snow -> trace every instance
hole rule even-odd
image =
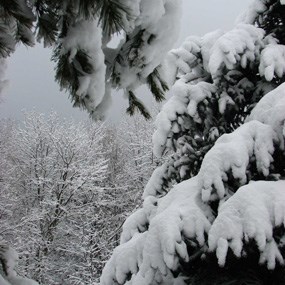
[[[202,43],[201,52],[203,59],[203,65],[204,69],[208,72],[210,72],[209,67],[209,63],[212,51],[212,48],[216,42],[224,33],[222,30],[218,30],[208,33],[202,37]]]
[[[211,54],[209,62],[209,69],[213,77],[214,78],[219,75],[218,70],[224,66],[230,70],[234,68],[239,61],[243,62],[244,68],[248,62],[253,62],[258,55],[263,44],[264,30],[253,26],[249,24],[239,24],[232,30],[228,32],[219,38],[215,43],[211,51]]]
[[[182,0],[167,0],[159,1],[145,0],[141,2],[143,7],[141,15],[141,25],[150,35],[154,35],[154,39],[151,43],[147,44],[143,47],[141,51],[145,59],[146,67],[143,68],[141,75],[146,78],[157,66],[161,64],[166,54],[172,47],[178,38],[179,34]],[[160,7],[153,7],[158,6]]]
[[[269,174],[269,170],[270,164],[273,160],[272,156],[274,149],[274,143],[277,139],[275,133],[271,127],[260,122],[256,121],[250,121],[237,129],[232,133],[222,135],[216,142],[214,146],[205,156],[198,174],[199,183],[202,193],[202,199],[205,203],[211,200],[222,199],[229,194],[225,188],[224,183],[228,178],[228,174],[231,172],[234,178],[238,180],[241,185],[247,183],[247,178],[246,173],[251,157],[255,156],[256,160],[256,165],[259,172],[266,176]]]
[[[238,257],[242,257],[243,246],[251,240],[255,241],[260,252],[260,263],[267,263],[268,269],[274,269],[277,261],[280,265],[284,265],[284,260],[280,251],[276,240],[274,239],[273,228],[283,226],[285,226],[285,210],[284,206],[285,202],[285,194],[284,190],[285,186],[285,181],[257,181],[242,187],[220,207],[218,216],[214,222],[209,232],[209,251],[216,251],[219,265],[224,266],[226,261],[226,256],[229,248]]]
[[[146,79],[153,71],[157,67],[161,64],[169,50],[171,49],[178,38],[179,34],[180,20],[182,1],[180,0],[160,0],[156,1],[144,0],[140,0],[140,13],[135,20],[133,30],[128,32],[128,37],[132,40],[134,39],[139,31],[143,31],[142,39],[142,43],[137,47],[130,48],[130,42],[126,41],[121,43],[118,49],[118,55],[122,55],[125,59],[120,62],[116,62],[115,71],[120,80],[120,88],[125,89],[136,89],[141,83],[145,83]]]
[[[239,16],[236,22],[239,23],[253,24],[258,15],[263,13],[267,8],[266,9],[266,4],[267,0],[254,0],[252,3],[244,13]],[[282,1],[284,0],[280,0]]]
[[[120,241],[121,244],[128,242],[135,234],[139,233],[144,232],[147,230],[148,218],[144,208],[141,208],[132,214],[125,222],[123,226],[123,229]]]
[[[210,222],[213,218],[209,207],[199,202],[199,190],[196,177],[174,187],[166,196],[158,200],[158,205],[155,214],[150,218],[148,231],[141,233],[135,233],[131,240],[117,247],[112,257],[108,262],[103,272],[100,285],[111,284],[116,281],[123,285],[129,272],[133,274],[131,282],[125,284],[158,284],[159,280],[163,280],[162,284],[174,284],[174,279],[170,271],[178,268],[180,258],[187,262],[190,258],[187,253],[185,239],[197,240],[197,244],[201,246],[205,245],[205,234],[210,230]],[[142,209],[129,218],[133,221],[138,219],[144,211],[145,205]],[[133,227],[132,222],[126,221],[124,231],[131,232]],[[123,256],[125,262],[119,262]],[[183,281],[180,277],[176,282],[181,282]]]
[[[224,113],[228,104],[233,105],[235,105],[235,103],[231,97],[225,92],[223,92],[220,96],[219,103],[218,101],[219,105],[219,111],[222,115]]]
[[[285,82],[278,87],[272,91],[266,94],[258,103],[252,111],[250,115],[247,119],[247,121],[253,120],[257,120],[261,122],[270,126],[274,130],[278,137],[279,141],[280,149],[284,149],[285,125],[284,123],[285,119]]]
[[[144,191],[144,203],[142,208],[131,215],[124,224],[121,245],[108,263],[103,273],[102,280],[108,280],[113,284],[144,285],[175,284],[174,272],[181,272],[180,264],[186,261],[191,267],[191,261],[215,252],[220,266],[225,266],[229,250],[238,258],[247,257],[247,245],[252,242],[256,244],[260,264],[266,264],[269,270],[275,269],[277,264],[284,265],[284,237],[275,236],[275,228],[285,228],[285,181],[251,181],[251,170],[254,169],[253,177],[262,177],[267,180],[279,176],[274,173],[276,165],[272,163],[278,149],[284,152],[285,124],[285,82],[271,92],[274,87],[272,80],[284,77],[285,55],[284,46],[277,43],[273,36],[265,36],[265,31],[251,24],[265,8],[266,0],[260,0],[255,3],[243,17],[242,22],[229,32],[216,31],[201,38],[189,36],[180,48],[170,51],[165,64],[170,68],[168,72],[168,81],[173,83],[171,91],[173,95],[163,107],[156,120],[156,129],[153,138],[155,156],[161,157],[167,150],[175,152],[170,159],[155,170]],[[191,151],[191,146],[187,141],[186,134],[195,140],[191,127],[207,127],[205,122],[199,117],[198,107],[204,107],[211,99],[217,101],[220,115],[224,114],[228,106],[249,100],[245,96],[252,96],[253,100],[249,102],[245,112],[249,111],[255,98],[263,97],[256,105],[242,126],[231,125],[235,130],[219,137],[221,130],[213,123],[209,128],[209,136],[213,141],[219,136],[213,147],[206,154],[197,175],[171,188],[171,174],[179,172],[181,181],[187,170],[187,164]],[[127,256],[125,269],[118,266],[124,250]],[[258,73],[256,81],[252,80],[248,74],[248,68]],[[134,271],[128,264],[134,259],[137,267]],[[209,109],[205,112],[210,115],[213,110]],[[236,97],[230,97],[233,92]],[[212,206],[217,205],[217,209]]]
[[[0,285],[11,285],[11,284],[0,275]]]
[[[0,248],[0,255],[3,260],[5,260],[6,266],[7,266],[7,270],[8,274],[15,274],[14,271],[14,269],[17,263],[19,257],[17,252],[14,249],[7,245],[1,245]]]
[[[77,70],[82,74],[79,78],[79,86],[76,94],[84,100],[86,107],[91,114],[96,112],[96,116],[101,116],[98,112],[97,108],[103,100],[105,95],[105,79],[106,67],[104,62],[105,60],[104,54],[102,50],[102,31],[98,24],[98,20],[82,20],[75,23],[73,26],[69,28],[66,36],[62,41],[62,54],[70,53],[69,59],[70,63],[73,63]],[[80,65],[76,60],[75,56],[79,50],[84,51],[89,57],[89,61],[93,68],[93,71],[89,74],[85,73]]]
[[[3,279],[1,275],[0,276],[0,284],[3,285],[39,285],[36,281],[26,278],[17,275],[16,271],[14,270],[17,264],[17,262],[19,258],[18,254],[12,247],[5,245],[1,245],[0,248],[0,257],[4,260],[7,267],[6,269],[7,271],[7,275],[6,277],[7,281]]]
[[[197,108],[198,104],[207,98],[211,98],[212,94],[216,92],[217,91],[216,87],[212,84],[205,82],[200,82],[195,85],[189,85],[188,88],[189,96],[189,103],[187,107],[188,114],[195,119],[195,121],[199,122],[200,120],[199,116],[197,112]]]
[[[170,51],[170,55],[171,53],[176,59],[175,64],[179,71],[183,74],[189,73],[193,67],[197,66],[198,57],[201,47],[201,41],[200,37],[192,36],[187,38],[180,48]]]
[[[158,115],[155,123],[157,128],[153,136],[154,153],[157,157],[161,157],[166,145],[168,137],[171,137],[171,133],[175,133],[178,125],[173,124],[173,121],[177,121],[179,115],[187,114],[193,118],[195,122],[199,123],[201,119],[198,114],[197,109],[198,104],[207,98],[210,98],[216,90],[214,85],[203,81],[199,82],[195,85],[189,84],[187,82],[187,78],[183,77],[175,83],[172,89],[174,94],[169,100],[163,107],[161,111]]]
[[[188,37],[181,47],[170,52],[167,61],[167,67],[171,64],[174,66],[169,74],[169,82],[174,81],[174,76],[178,76],[179,78],[172,87],[171,91],[173,95],[163,107],[157,118],[155,123],[157,129],[153,136],[154,153],[157,157],[161,157],[167,146],[171,147],[173,134],[178,132],[187,125],[183,117],[184,115],[189,116],[193,119],[193,123],[202,123],[197,110],[198,105],[202,102],[206,102],[217,90],[216,83],[219,79],[224,68],[229,70],[227,75],[230,82],[230,76],[235,76],[233,69],[237,66],[246,67],[260,57],[260,52],[267,42],[271,42],[271,38],[264,39],[264,30],[249,24],[239,24],[232,30],[224,34],[222,31],[218,30],[208,34],[201,38],[195,37]],[[228,105],[235,105],[235,103],[228,93],[228,90],[219,90],[219,110],[222,115],[224,113]],[[235,85],[235,93],[239,96],[240,100],[244,100],[244,90],[253,89],[253,85],[246,77]],[[283,69],[281,72],[279,67],[284,65],[275,63],[278,74],[283,74]],[[207,82],[208,78],[212,78],[214,84]],[[264,51],[265,56],[270,51],[268,46],[268,51]],[[181,123],[177,122],[180,118]]]
[[[153,136],[153,144],[154,146],[153,151],[156,157],[161,157],[165,149],[168,136],[170,136],[172,125],[172,121],[175,121],[179,115],[181,115],[187,112],[187,107],[188,97],[187,86],[182,79],[176,83],[175,82],[175,86],[177,93],[174,94],[163,107],[161,111],[158,115],[156,119],[155,124],[157,128]]]
[[[100,282],[101,285],[108,285],[113,284],[115,279],[120,284],[122,284],[125,282],[129,273],[137,273],[138,267],[142,263],[141,256],[142,248],[144,244],[146,235],[145,233],[142,234],[137,234],[128,242],[122,244],[115,249],[111,258],[107,263],[103,270]],[[120,261],[124,260],[124,262]]]
[[[141,0],[121,0],[117,1],[119,2],[126,7],[128,7],[128,14],[123,13],[121,16],[123,17],[123,23],[124,29],[128,32],[130,32],[134,30],[136,23],[135,23],[140,14],[140,6]]]
[[[143,195],[143,197],[144,199],[149,196],[157,196],[158,192],[160,194],[162,194],[162,192],[164,180],[167,176],[168,169],[168,165],[167,164],[163,164],[155,169],[145,188]]]
[[[11,284],[12,285],[39,285],[39,283],[35,281],[30,279],[17,276],[11,276],[7,277],[7,279]]]
[[[259,68],[260,75],[265,77],[267,81],[272,81],[275,75],[279,77],[281,79],[285,72],[285,47],[284,45],[272,44],[267,45],[263,51],[262,50]]]

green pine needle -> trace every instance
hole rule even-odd
[[[130,15],[128,8],[124,5],[118,1],[114,0],[100,0],[99,2],[98,0],[97,8],[99,12],[99,20],[102,24],[102,27],[105,34],[111,35],[115,33],[117,33],[124,29],[123,23],[123,19],[126,15]]]
[[[84,109],[86,108],[85,101],[88,97],[88,93],[84,98],[79,97],[76,93],[79,87],[79,77],[84,75],[90,74],[94,71],[94,67],[89,60],[90,58],[87,53],[83,50],[79,50],[71,62],[70,61],[70,54],[69,52],[65,54],[61,54],[61,46],[58,46],[52,58],[53,60],[57,62],[56,70],[56,74],[55,76],[56,80],[59,84],[62,89],[66,89],[70,92],[71,99],[76,107],[81,107]]]
[[[161,102],[166,99],[165,98],[164,93],[169,90],[167,85],[165,81],[161,78],[157,67],[147,78],[147,82],[148,86],[152,93],[154,97],[157,102]]]
[[[126,111],[129,115],[133,116],[134,115],[136,111],[138,111],[143,115],[146,120],[149,120],[151,117],[150,113],[148,111],[143,104],[135,95],[132,91],[128,91],[129,99],[129,106]]]

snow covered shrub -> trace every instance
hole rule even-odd
[[[106,265],[101,278],[101,285],[122,284],[144,285],[167,284],[284,284],[285,232],[285,185],[284,181],[285,159],[284,147],[285,131],[284,36],[283,13],[284,7],[279,0],[256,0],[252,7],[242,17],[234,29],[226,33],[219,31],[208,34],[201,38],[189,37],[180,48],[172,51],[169,56],[169,81],[174,82],[172,89],[173,95],[157,117],[157,129],[153,138],[155,155],[160,156],[172,151],[171,158],[155,170],[145,189],[143,207],[130,216],[124,224],[121,242]]]

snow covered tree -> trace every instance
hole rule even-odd
[[[106,109],[110,103],[110,96],[111,88],[123,89],[129,101],[128,113],[132,114],[138,109],[147,119],[150,115],[141,101],[135,95],[136,88],[143,83],[148,85],[156,100],[161,101],[164,93],[168,87],[159,73],[160,65],[166,53],[171,49],[177,38],[179,25],[181,0],[160,0],[156,1],[144,0],[88,0],[71,0],[57,1],[39,0],[35,1],[25,0],[13,0],[9,1],[0,1],[0,60],[4,59],[14,51],[17,41],[30,46],[34,45],[35,37],[39,41],[43,41],[45,46],[53,46],[53,58],[56,63],[56,79],[60,86],[68,91],[74,104],[88,110],[92,117],[99,118],[103,116]],[[120,43],[114,49],[107,46],[115,38],[120,39]],[[4,78],[0,75],[0,83]]]
[[[121,146],[121,150],[124,161],[124,169],[121,171],[124,171],[130,188],[135,189],[138,193],[139,196],[142,189],[143,189],[150,177],[155,167],[159,164],[159,160],[154,157],[152,150],[152,137],[154,130],[154,120],[145,120],[141,115],[136,115],[129,118],[125,118],[118,127],[118,139]],[[155,118],[154,112],[150,115]]]
[[[27,115],[23,126],[13,129],[13,137],[6,162],[11,167],[5,178],[6,190],[2,198],[9,198],[10,203],[4,206],[10,215],[1,217],[2,223],[6,227],[1,232],[1,238],[11,243],[21,255],[21,259],[19,263],[19,273],[26,274],[36,280],[41,284],[85,284],[97,281],[99,266],[102,262],[97,252],[101,245],[106,242],[102,231],[107,230],[99,224],[104,213],[101,204],[105,203],[104,183],[107,173],[107,161],[105,157],[103,141],[105,131],[104,126],[92,123],[78,124],[60,121],[54,113],[47,119],[42,115],[32,113]]]
[[[101,278],[101,285],[122,284],[144,285],[167,284],[284,284],[285,232],[284,164],[285,114],[285,57],[283,13],[285,1],[273,0],[256,0],[234,29],[226,33],[219,31],[208,34],[201,38],[189,37],[180,49],[171,51],[168,61],[169,81],[173,83],[172,91],[173,95],[157,117],[157,129],[154,135],[154,150],[157,157],[170,152],[172,157],[155,170],[145,189],[143,207],[130,216],[123,226],[121,242],[106,265]]]
[[[101,126],[92,122],[84,123],[61,122],[55,114],[46,117],[36,113],[27,113],[24,124],[17,125],[14,121],[2,120],[0,126],[0,219],[1,223],[0,238],[15,247],[21,257],[17,271],[21,274],[29,276],[37,280],[42,284],[88,284],[98,281],[105,260],[109,258],[113,249],[118,245],[123,222],[128,215],[141,205],[140,192],[158,161],[154,159],[151,149],[151,139],[154,127],[151,120],[146,121],[139,114],[129,119],[127,115],[120,126]],[[58,189],[64,189],[63,194],[67,198],[77,184],[83,182],[88,179],[80,190],[75,191],[73,198],[64,206],[61,201],[59,207],[63,212],[58,216],[58,221],[54,223]],[[73,150],[75,154],[69,166],[69,175],[65,175],[61,171]],[[100,161],[106,162],[101,174],[93,170],[100,166]],[[91,175],[83,177],[90,169]],[[68,178],[74,173],[74,178]],[[41,197],[39,203],[38,191]]]
[[[101,209],[104,213],[104,219],[101,215],[100,223],[102,227],[107,229],[104,235],[107,239],[106,247],[110,250],[107,255],[110,255],[115,246],[119,244],[121,229],[124,220],[137,208],[141,205],[141,191],[150,177],[152,171],[155,167],[158,160],[154,159],[151,149],[151,141],[154,125],[152,120],[146,120],[138,115],[136,115],[130,118],[126,116],[119,125],[108,126],[106,135],[104,139],[104,144],[106,152],[106,158],[108,158],[108,165],[107,184],[105,184],[104,191],[106,195],[105,200],[105,206],[102,202]],[[100,269],[107,258],[102,257]]]

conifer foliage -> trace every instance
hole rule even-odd
[[[74,106],[78,106],[88,110],[92,117],[97,118],[103,117],[110,102],[111,94],[111,88],[118,88],[124,91],[130,103],[128,113],[132,114],[136,111],[141,112],[146,118],[150,117],[149,113],[135,95],[136,88],[147,82],[157,101],[161,101],[167,86],[158,71],[160,65],[165,55],[172,47],[176,39],[178,32],[181,0],[160,0],[155,2],[146,0],[66,0],[62,1],[48,0],[12,0],[10,1],[0,1],[0,57],[5,58],[14,53],[17,42],[21,42],[29,46],[33,46],[36,39],[43,42],[45,46],[51,46],[54,52],[52,58],[56,63],[56,72],[55,77],[61,88],[68,91]],[[121,40],[117,47],[111,49],[108,45],[116,36]]]
[[[157,117],[157,129],[154,135],[154,151],[157,156],[172,154],[166,162],[155,170],[145,189],[143,207],[130,216],[124,224],[121,242],[106,265],[101,278],[101,285],[122,284],[144,285],[167,284],[284,284],[285,193],[284,175],[285,103],[285,66],[283,13],[285,1],[273,0],[256,0],[239,21],[235,28],[229,32],[215,31],[201,38],[189,37],[181,47],[170,52],[168,66],[172,67],[170,81],[174,82],[172,89],[173,95]]]

